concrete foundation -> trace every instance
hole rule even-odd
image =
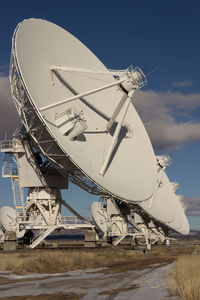
[[[89,229],[86,233],[85,231],[85,237],[84,246],[87,247],[96,247],[96,233],[94,231],[90,230]]]
[[[3,246],[3,250],[6,251],[15,251],[17,248],[17,244],[16,233],[12,231],[7,231],[5,234]]]
[[[106,236],[104,236],[103,238],[102,236],[101,242],[101,246],[104,247],[108,246],[108,241]]]

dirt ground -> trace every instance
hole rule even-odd
[[[104,268],[103,273],[105,277],[114,276],[118,274],[127,274],[131,272],[137,271],[141,272],[143,270],[154,270],[158,268],[164,267],[172,263],[181,255],[191,255],[200,245],[200,240],[198,239],[191,240],[173,241],[171,247],[165,247],[161,245],[152,247],[152,251],[146,251],[144,255],[142,251],[131,246],[125,246],[118,248],[113,246],[113,252],[110,248],[94,249],[87,249],[88,253],[96,253],[97,256],[101,254],[103,258],[112,253],[112,256],[110,262],[98,261],[98,266],[94,263],[94,264],[86,262],[81,265],[81,269],[87,268],[89,263],[91,268]],[[59,300],[64,299],[76,300],[84,298],[85,299],[89,299],[84,297],[85,293],[77,293],[71,292],[67,293],[65,290],[65,293],[59,292],[48,294],[43,293],[39,295],[26,296],[14,296],[1,298],[1,292],[0,295],[0,299],[11,300],[17,299],[22,300],[42,299],[43,300],[50,299]],[[117,295],[118,293],[131,291],[138,288],[137,284],[131,284],[133,285],[117,287],[109,291],[100,291],[99,295],[103,296],[113,295]],[[8,278],[0,275],[0,286],[5,287],[14,284],[31,281],[32,279],[27,278],[19,279],[21,278],[15,279]],[[37,252],[38,255],[42,255],[48,250],[43,249],[39,250],[25,251],[23,255],[27,256],[32,255]],[[70,251],[74,251],[71,249],[66,249],[66,255],[70,255]],[[4,253],[0,252],[0,259],[3,260]],[[78,251],[80,256],[83,250],[81,247]],[[80,269],[77,265],[72,268],[73,270]],[[102,271],[95,270],[95,274],[102,273]],[[118,249],[120,249],[120,256],[117,258]],[[48,280],[49,276],[46,275],[42,278]],[[40,278],[33,279],[40,281]],[[15,253],[11,253],[7,255],[12,255]],[[133,252],[132,256],[128,255]],[[121,275],[117,277],[120,278]]]
[[[62,294],[64,293],[56,293],[54,294],[43,294],[36,296],[20,296],[12,297],[0,298],[0,299],[11,300],[76,300],[83,299],[81,298],[85,295],[83,294],[78,295],[74,293]]]

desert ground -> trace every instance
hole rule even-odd
[[[64,245],[52,248],[46,247],[32,250],[27,248],[11,252],[0,251],[0,299],[18,299],[22,300],[29,299],[77,299],[90,300],[113,299],[117,300],[122,299],[147,300],[181,299],[174,285],[175,280],[174,273],[178,261],[182,258],[190,261],[192,256],[199,255],[200,243],[199,233],[197,232],[192,234],[185,239],[178,238],[172,241],[170,247],[159,245],[153,246],[151,251],[145,251],[143,246],[136,247],[125,242],[118,246],[113,246],[90,248],[84,248],[76,242],[74,245]],[[195,300],[199,298],[190,298]]]

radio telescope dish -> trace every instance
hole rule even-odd
[[[184,208],[180,200],[178,195],[175,194],[174,189],[173,183],[170,182],[164,170],[160,169],[159,173],[162,177],[158,188],[154,195],[148,200],[139,203],[140,207],[145,211],[153,218],[162,223],[171,229],[176,231],[186,236],[189,232],[189,226],[188,221],[185,215]]]
[[[20,231],[16,228],[16,223],[17,225],[16,219],[17,217],[16,212],[12,207],[4,206],[0,208],[0,226],[4,232],[15,229],[16,234],[17,238],[21,238],[23,237],[25,232],[24,230]]]
[[[151,143],[144,127],[133,105],[128,106],[132,99],[133,92],[145,83],[145,76],[139,68],[135,69],[131,68],[124,71],[109,71],[95,55],[81,42],[65,30],[47,21],[38,19],[28,19],[19,24],[14,33],[12,53],[13,60],[12,64],[13,70],[11,77],[18,73],[18,83],[23,92],[24,100],[19,104],[14,97],[15,103],[27,130],[39,149],[59,168],[65,168],[65,158],[69,158],[78,168],[85,175],[108,193],[117,198],[132,202],[147,199],[152,196],[156,186],[157,178],[156,160]]]
[[[0,208],[0,223],[3,229],[3,230],[7,231],[11,229],[16,223],[16,213],[14,209],[10,207],[6,206],[4,206]]]

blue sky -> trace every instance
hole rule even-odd
[[[142,1],[126,0],[122,1],[104,0],[98,1],[94,0],[52,1],[3,1],[0,6],[0,103],[1,107],[0,114],[1,138],[2,140],[6,128],[9,133],[17,124],[14,108],[9,99],[9,88],[7,80],[12,34],[17,24],[25,18],[44,18],[59,25],[77,37],[93,51],[103,62],[108,68],[123,69],[131,65],[140,66],[146,74],[156,68],[158,69],[147,77],[149,83],[136,97],[135,103],[150,136],[155,149],[157,153],[168,153],[172,159],[172,164],[166,171],[172,181],[178,181],[180,185],[179,193],[185,196],[189,214],[200,214],[200,197],[199,180],[200,160],[199,156],[200,150],[200,81],[199,74],[200,64],[199,60],[200,46],[199,32],[200,26],[200,1],[173,0],[169,1]],[[88,207],[95,198],[82,191],[71,184],[69,191],[62,196],[65,200],[70,199],[70,203],[84,215],[88,214]],[[2,204],[6,204],[7,198],[11,204],[11,187],[7,179],[0,179],[0,196]]]

